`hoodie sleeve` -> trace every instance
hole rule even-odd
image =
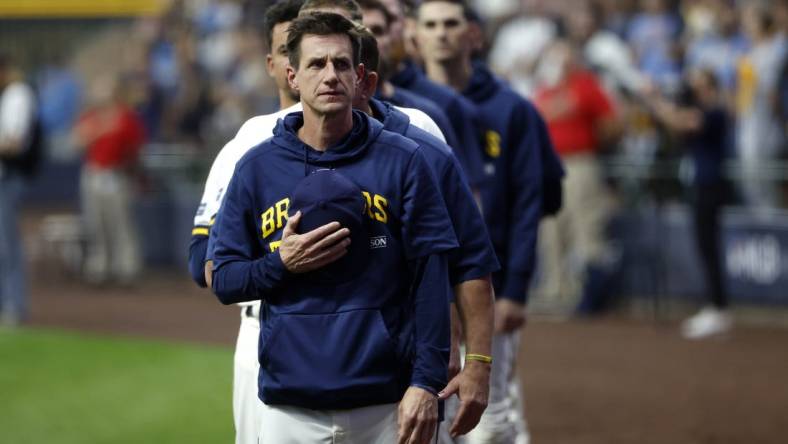
[[[452,251],[449,255],[450,284],[453,286],[469,280],[481,278],[499,270],[500,267],[485,224],[467,181],[455,156],[449,155],[443,163],[443,170],[439,172],[441,191],[445,201],[459,245],[457,249]]]
[[[402,236],[406,257],[410,260],[453,249],[458,246],[449,215],[439,191],[434,175],[430,170],[419,149],[412,154],[405,172],[404,187],[402,201]]]
[[[415,341],[415,353],[413,371],[410,385],[422,388],[436,395],[447,383],[450,336],[449,302],[450,290],[448,279],[448,262],[445,254],[433,254],[411,261],[409,265],[415,273],[414,289]]]
[[[257,229],[254,223],[254,200],[242,169],[239,168],[233,176],[215,222],[216,230],[212,230],[213,249],[209,254],[214,259],[213,291],[223,304],[228,304],[260,300],[282,284],[289,275],[278,252],[264,254],[257,238]]]
[[[208,245],[207,227],[206,230],[206,234],[193,234],[190,243],[188,263],[190,274],[193,280],[198,286],[204,288],[208,286],[205,280],[204,267]]]
[[[411,270],[415,272],[413,288],[413,307],[415,319],[415,347],[414,368],[411,384],[436,393],[446,385],[449,339],[449,300],[451,292],[448,276],[447,252],[458,246],[448,213],[439,192],[435,179],[420,151],[413,152],[406,173],[402,203],[402,237]]]
[[[525,103],[514,115],[526,116],[526,125],[518,119],[512,119],[508,130],[511,147],[504,151],[509,157],[506,161],[510,168],[508,176],[510,192],[508,206],[512,209],[509,213],[507,258],[501,260],[505,265],[502,290],[498,297],[507,298],[524,304],[527,299],[526,291],[535,267],[537,233],[542,211],[542,183],[540,134],[537,128],[539,116],[534,108]]]

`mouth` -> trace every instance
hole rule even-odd
[[[319,96],[338,97],[345,95],[340,91],[326,91],[318,93]]]

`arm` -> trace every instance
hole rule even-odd
[[[254,210],[253,197],[246,180],[245,169],[237,168],[231,179],[220,209],[221,215],[215,223],[221,236],[215,237],[214,260],[215,265],[212,289],[222,303],[227,304],[258,300],[277,287],[289,276],[278,252],[265,254],[257,239],[257,229],[252,215]]]
[[[415,352],[410,386],[399,405],[399,442],[427,443],[435,431],[437,424],[437,394],[446,384],[448,367],[450,334],[449,303],[451,289],[449,280],[447,252],[457,247],[456,239],[434,178],[420,152],[415,151],[405,172],[402,206],[402,237],[408,263],[414,277],[412,289]]]
[[[189,253],[189,270],[193,280],[201,287],[212,287],[212,275],[213,267],[209,263],[208,252],[211,235],[215,228],[214,223],[226,189],[231,177],[228,173],[232,173],[237,160],[233,154],[237,143],[236,139],[232,139],[224,145],[214,160],[206,180],[202,197],[194,218],[194,225]]]
[[[190,274],[194,282],[200,287],[204,288],[208,286],[207,279],[205,272],[205,260],[208,244],[208,235],[194,234],[194,230],[190,244],[188,264]]]
[[[465,334],[466,352],[490,356],[493,327],[493,309],[494,305],[492,288],[489,278],[465,281],[455,287],[455,298],[461,323]],[[466,359],[465,365],[460,374],[453,378],[440,394],[440,399],[445,399],[455,393],[459,394],[460,406],[449,431],[452,437],[466,434],[476,426],[487,406],[489,394],[490,364]]]
[[[527,287],[534,270],[538,227],[542,212],[542,183],[541,160],[541,141],[537,125],[545,125],[536,110],[529,105],[522,108],[522,114],[528,117],[526,126],[519,122],[513,122],[513,126],[509,129],[512,146],[503,152],[510,154],[507,161],[509,170],[510,208],[508,228],[508,248],[503,282],[502,293],[497,296],[499,300],[506,299],[520,306],[525,305]]]
[[[225,234],[230,220],[236,220],[237,210],[231,208],[234,204],[230,197],[233,190],[231,185],[221,211],[221,216],[217,221],[221,235],[216,238],[214,256],[216,264],[213,275],[205,278],[211,280],[212,288],[222,303],[228,304],[258,300],[281,286],[291,275],[304,273],[320,268],[337,260],[346,254],[350,243],[348,228],[342,228],[338,222],[332,222],[300,235],[295,232],[302,213],[298,212],[288,219],[283,231],[282,242],[278,250],[257,259],[251,259],[255,255],[236,241],[239,237],[250,245],[255,245],[254,237],[248,238],[243,234],[237,235],[238,230]],[[251,230],[242,230],[247,233]]]
[[[411,262],[411,267],[417,270],[414,286],[414,307],[416,343],[413,372],[410,386],[403,397],[398,409],[399,443],[427,443],[436,430],[438,417],[437,393],[446,382],[449,347],[449,300],[448,263],[444,254],[434,254]]]

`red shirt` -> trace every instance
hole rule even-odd
[[[597,148],[596,125],[600,119],[611,116],[614,111],[610,100],[599,84],[596,78],[592,73],[583,71],[576,71],[568,75],[563,83],[551,88],[542,88],[535,93],[535,103],[545,118],[553,144],[557,152],[563,157],[567,155],[594,152]]]
[[[141,147],[145,139],[145,131],[141,120],[130,108],[119,106],[114,110],[117,114],[115,118],[108,118],[102,114],[112,111],[90,111],[81,118],[79,124],[96,125],[108,125],[101,130],[101,134],[88,145],[86,159],[86,163],[92,166],[107,169],[123,167],[136,160]]]

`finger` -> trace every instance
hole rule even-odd
[[[436,420],[433,418],[426,419],[426,418],[417,421],[411,436],[411,444],[429,444],[431,440],[433,434],[435,430]]]
[[[479,418],[474,418],[470,402],[462,401],[449,431],[451,436],[454,437],[468,433],[476,424]]]
[[[310,249],[314,249],[317,251],[327,248],[335,244],[350,235],[350,230],[346,228],[342,228],[326,236],[314,244]]]
[[[453,394],[458,392],[460,384],[459,383],[459,375],[451,379],[445,388],[439,392],[438,395],[439,399],[447,399]]]
[[[302,235],[304,239],[305,245],[310,245],[315,243],[321,239],[334,232],[341,228],[340,222],[330,222],[306,233],[303,233]]]
[[[207,287],[212,288],[213,260],[209,260],[205,262],[204,267],[204,276],[207,286]]]
[[[319,269],[338,260],[347,254],[347,250],[342,250],[338,252],[326,257],[322,257],[321,259],[311,262],[304,267],[304,271],[310,271]]]
[[[345,255],[350,244],[350,239],[344,239],[338,243],[314,255],[310,262],[316,264],[320,263],[321,265],[325,265],[334,261]]]
[[[398,435],[398,444],[407,444],[410,438],[413,425],[412,420],[408,415],[400,411],[398,420],[399,424]]]
[[[300,221],[301,217],[301,212],[297,211],[293,216],[288,217],[286,224],[283,230],[283,238],[290,235],[296,234],[296,230]]]
[[[414,425],[409,438],[407,441],[408,444],[419,444],[423,443],[422,439],[422,435],[424,424],[422,420],[417,419],[414,423]]]

